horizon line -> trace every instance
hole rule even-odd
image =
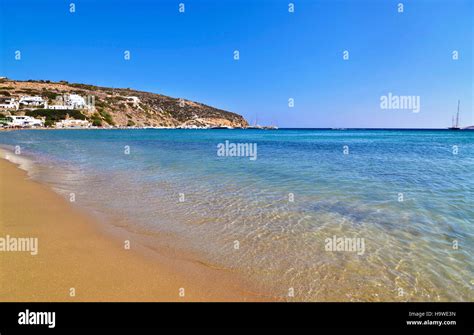
[[[161,95],[165,95],[171,98],[176,99],[180,99],[166,94],[149,91],[145,91],[142,89],[128,87],[100,86],[96,84],[87,83],[81,82],[71,82],[71,81],[62,79],[57,81],[49,79],[13,79],[6,76],[0,76],[0,80],[6,80],[16,82],[41,82],[74,84],[96,86],[94,87],[102,88],[121,89],[154,94]],[[378,127],[308,127],[278,127],[278,129],[296,129],[319,130],[450,130],[449,127],[443,128],[412,128],[408,127],[404,128]],[[223,109],[219,107],[208,105],[207,101],[206,103],[185,98],[181,98],[189,101],[196,102],[200,104],[212,107],[212,108],[221,109],[224,111],[232,113],[237,114],[243,117],[244,116],[240,113]],[[462,130],[474,130],[469,128],[474,126],[474,124],[459,129]]]

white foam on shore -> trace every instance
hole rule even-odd
[[[3,158],[16,165],[21,169],[27,172],[28,177],[32,177],[36,169],[34,162],[30,159],[26,157],[19,154],[16,154],[12,151],[3,147],[1,148],[0,149],[0,158]]]

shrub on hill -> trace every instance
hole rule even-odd
[[[109,113],[104,110],[100,108],[98,110],[101,117],[110,125],[115,125],[115,123],[112,117]]]
[[[100,127],[102,126],[102,119],[100,115],[97,112],[93,114],[93,116],[89,119],[90,123],[91,121],[93,126]]]
[[[51,100],[53,100],[57,98],[57,97],[61,95],[61,94],[56,92],[48,91],[45,89],[43,89],[43,93],[42,91],[41,95]]]
[[[64,110],[42,109],[37,109],[35,110],[25,112],[27,116],[38,117],[45,117],[46,123],[51,125],[55,122],[66,119],[66,117],[83,120],[87,118],[80,111],[76,110]]]

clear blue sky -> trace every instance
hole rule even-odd
[[[0,0],[0,75],[19,80],[34,79],[62,80],[115,87],[127,87],[194,100],[241,114],[253,123],[257,114],[261,124],[275,123],[283,127],[448,127],[457,105],[457,99],[461,99],[461,122],[463,126],[473,125],[473,0],[446,0],[301,1],[295,0],[295,14],[288,13],[288,1],[252,0],[200,0],[152,1],[134,0],[94,1],[90,0],[42,1]],[[418,95],[421,100],[421,110],[418,114],[405,110],[380,110],[380,96],[390,92],[397,95]],[[405,4],[404,13],[397,13],[397,4],[401,1]],[[233,50],[240,50],[240,61],[233,61]],[[341,59],[344,49],[351,53],[348,62]],[[452,50],[459,50],[459,61],[452,61]],[[185,3],[185,14],[178,13],[179,2]],[[124,60],[124,50],[131,51],[131,61]],[[288,108],[288,98],[295,98],[295,108]],[[70,2],[76,3],[76,13],[69,13]],[[15,50],[21,51],[21,61],[15,61]]]

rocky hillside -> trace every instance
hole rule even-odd
[[[41,81],[16,81],[5,79],[0,79],[0,97],[12,97],[18,99],[22,96],[40,96],[47,100],[50,105],[54,105],[56,100],[64,94],[78,94],[85,98],[93,97],[94,103],[93,108],[83,109],[79,112],[85,115],[87,119],[106,126],[161,126],[168,127],[191,126],[221,126],[244,127],[248,126],[247,121],[240,115],[188,100],[170,97],[158,94],[128,89],[109,88],[83,84],[70,83],[63,81],[59,82]],[[25,112],[20,109],[11,113],[18,114]],[[129,97],[137,97],[134,102]]]

